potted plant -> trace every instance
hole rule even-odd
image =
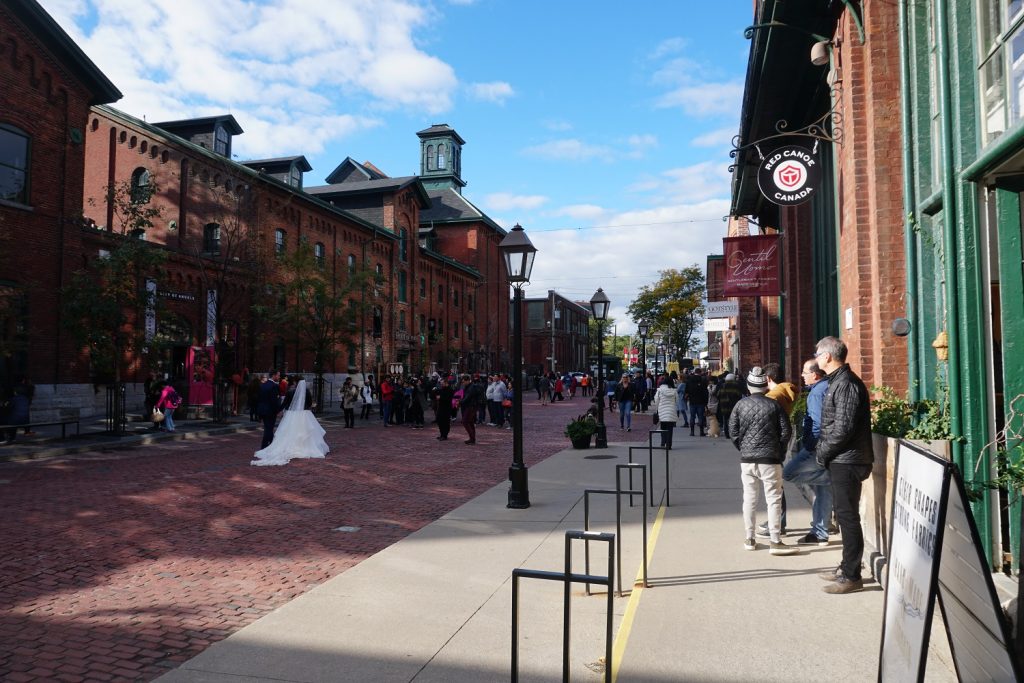
[[[591,437],[597,432],[597,425],[595,420],[591,414],[584,414],[570,421],[566,427],[564,434],[569,437],[574,448],[579,449],[585,449],[590,447],[591,443]]]

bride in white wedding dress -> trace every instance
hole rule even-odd
[[[274,435],[273,441],[265,448],[256,452],[251,466],[286,465],[291,459],[306,458],[323,458],[330,450],[324,439],[325,431],[320,425],[311,411],[304,409],[306,394],[306,380],[300,380],[294,392],[291,404],[286,411]]]

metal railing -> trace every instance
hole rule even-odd
[[[512,573],[511,683],[519,683],[519,578],[527,578],[562,582],[564,586],[563,597],[562,682],[570,682],[570,670],[571,584],[578,583],[604,585],[608,587],[607,596],[605,659],[605,683],[612,683],[612,639],[615,561],[615,534],[573,530],[567,530],[565,534],[565,552],[564,571],[557,572],[515,568]],[[608,573],[606,577],[572,573],[572,557],[571,544],[572,540],[599,541],[608,543]]]
[[[111,434],[120,436],[127,433],[126,388],[124,383],[107,385],[106,390],[105,423],[106,431]]]
[[[641,494],[643,503],[642,510],[642,548],[643,586],[648,588],[648,544],[647,521],[648,515],[646,466],[642,464],[617,464],[616,469],[616,489],[588,489],[584,491],[584,531],[590,531],[590,509],[589,498],[590,494],[610,494],[616,496],[616,525],[617,589],[619,597],[623,597],[622,578],[623,573],[621,564],[623,554],[621,524],[622,512],[621,503],[623,495]],[[640,492],[622,488],[622,470],[631,470],[640,469],[643,486]],[[590,574],[590,564],[589,541],[585,539],[585,573]],[[587,596],[591,594],[589,583],[585,587]]]

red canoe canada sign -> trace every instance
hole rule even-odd
[[[786,146],[775,150],[763,160],[758,172],[758,181],[759,187],[764,196],[774,203],[782,205],[795,205],[807,202],[817,190],[821,177],[820,165],[811,151],[799,146]]]

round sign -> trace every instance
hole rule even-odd
[[[772,151],[762,162],[758,172],[758,184],[763,195],[774,203],[782,205],[794,205],[803,203],[809,200],[817,190],[821,179],[820,164],[812,151],[800,146],[785,146]]]

